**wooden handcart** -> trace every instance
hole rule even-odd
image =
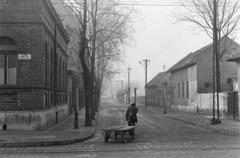
[[[117,127],[112,127],[101,129],[104,131],[105,137],[104,135],[104,140],[106,143],[110,142],[110,139],[119,140],[125,143],[129,142],[129,141],[134,139],[135,132],[134,134],[134,132],[135,126],[115,126]]]

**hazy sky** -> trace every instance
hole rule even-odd
[[[126,61],[132,69],[131,74],[132,87],[137,87],[140,94],[144,94],[143,90],[145,79],[145,74],[144,67],[138,62],[143,59],[148,59],[152,61],[149,63],[148,72],[148,81],[149,81],[160,72],[164,71],[163,70],[163,65],[166,65],[167,70],[177,62],[188,54],[195,51],[212,42],[210,38],[199,28],[192,24],[184,22],[176,22],[178,21],[175,14],[179,13],[181,6],[159,6],[139,5],[135,6],[135,7],[139,14],[135,21],[133,27],[135,30],[134,39],[135,37],[136,44],[131,46],[127,48],[127,52]],[[135,0],[140,3],[167,4],[176,4],[177,0]],[[125,85],[127,81],[127,65],[126,63],[125,74],[123,78]],[[116,82],[121,79],[120,78],[115,79]],[[126,3],[131,3],[130,1],[126,0]]]

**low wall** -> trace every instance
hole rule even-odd
[[[68,117],[69,111],[68,105],[67,104],[55,107],[42,111],[31,112],[29,111],[8,111],[0,112],[0,130],[3,130],[3,126],[6,125],[7,130],[40,130],[48,128],[56,124],[64,119]]]
[[[209,93],[205,94],[197,94],[194,100],[189,101],[189,105],[173,105],[172,104],[171,109],[175,110],[179,110],[189,112],[201,112],[212,113],[213,105],[213,97],[212,93]],[[219,93],[219,108],[220,110],[222,115],[225,115],[223,114],[227,113],[228,108],[227,101],[227,93]],[[217,102],[217,98],[215,95],[215,103]],[[216,105],[215,108],[216,109],[217,109]]]

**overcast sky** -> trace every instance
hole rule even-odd
[[[176,22],[178,21],[174,14],[179,13],[180,6],[163,6],[141,5],[134,6],[140,15],[136,15],[142,18],[136,18],[134,22],[134,26],[135,32],[134,36],[136,43],[133,45],[127,48],[126,62],[130,65],[131,69],[131,75],[132,87],[138,87],[140,94],[144,94],[143,90],[145,79],[144,74],[145,76],[144,67],[138,63],[143,59],[147,59],[151,60],[149,64],[148,71],[148,81],[149,81],[160,72],[164,71],[163,70],[163,65],[166,65],[167,70],[177,62],[188,54],[197,50],[210,43],[211,39],[200,29],[194,25],[188,23],[182,22]],[[140,3],[163,4],[176,4],[176,0],[135,0]],[[123,78],[125,85],[127,81],[127,63],[126,68],[125,74]],[[126,0],[126,3],[131,3],[131,2]],[[114,80],[119,80],[119,76],[118,78]]]

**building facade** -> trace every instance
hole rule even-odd
[[[69,41],[69,38],[65,30],[57,13],[49,0],[2,0],[0,3],[0,123],[5,129],[24,130],[28,130],[45,129],[57,123],[68,116],[69,109],[67,100],[68,96],[67,89],[67,45]]]
[[[208,107],[204,104],[204,109],[212,109],[211,100],[213,85],[213,56],[212,49],[213,51],[212,43],[202,48],[195,52],[189,54],[181,60],[168,70],[171,74],[171,83],[173,87],[173,105],[187,106],[191,109],[192,108],[196,110],[200,107],[201,103],[205,102]],[[220,60],[220,74],[221,92],[226,92],[231,91],[238,85],[234,82],[237,72],[237,64],[232,62],[228,62],[227,59],[234,54],[240,54],[240,46],[235,42],[227,37],[221,39]],[[223,99],[223,103],[222,110],[226,110],[227,104],[224,99],[228,97],[224,94],[221,94]],[[235,84],[229,84],[233,82]],[[205,100],[202,98],[208,98]]]
[[[168,108],[169,107],[171,103],[171,95],[172,95],[170,79],[170,74],[165,72],[161,72],[155,76],[152,80],[147,83],[146,87],[147,105],[155,106],[160,107],[162,107],[163,108],[166,104]]]

